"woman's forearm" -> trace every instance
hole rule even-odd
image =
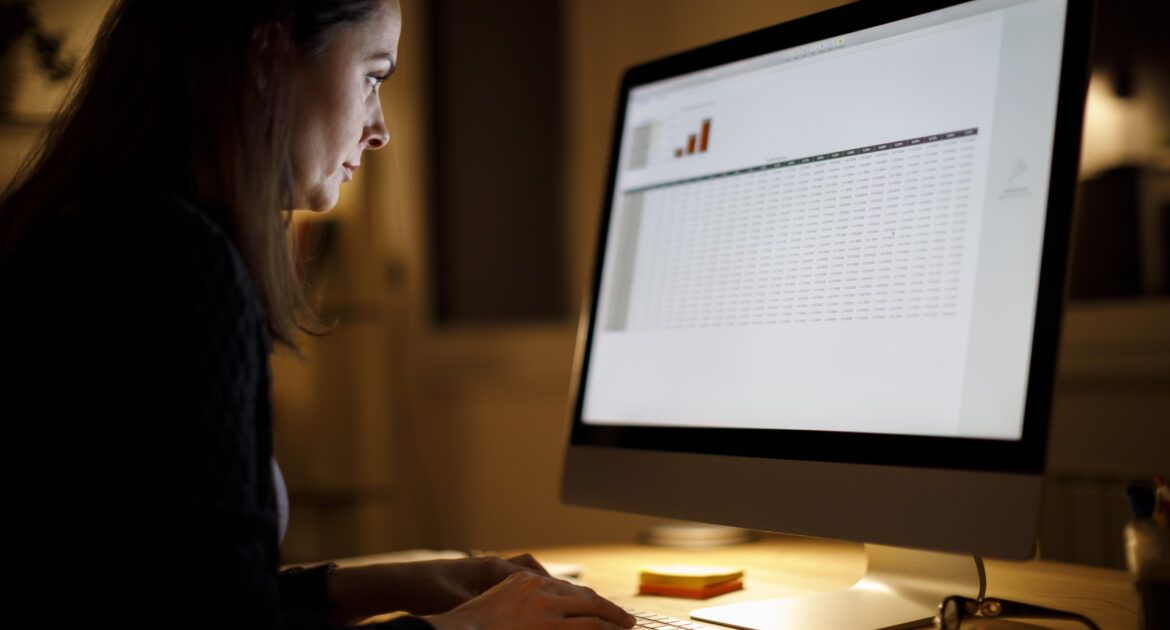
[[[381,563],[363,566],[335,568],[330,574],[326,586],[326,596],[333,606],[331,616],[334,621],[344,623],[354,623],[372,616],[394,611],[407,611],[418,614],[437,613],[425,604],[429,598],[426,589],[433,581],[429,568],[422,563]]]
[[[333,606],[331,616],[336,622],[350,623],[388,612],[405,611],[418,615],[428,615],[450,611],[501,582],[516,572],[530,572],[547,577],[547,573],[533,557],[526,555],[513,558],[483,557],[398,563],[384,563],[353,567],[338,567],[332,570],[326,583],[326,596]]]

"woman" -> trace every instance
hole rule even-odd
[[[531,557],[402,564],[343,570],[330,565],[278,573],[278,543],[283,533],[282,484],[273,472],[268,360],[272,339],[295,350],[294,329],[321,335],[328,328],[312,314],[294,277],[285,234],[292,208],[327,212],[367,151],[388,143],[377,87],[394,72],[402,17],[396,0],[122,0],[106,18],[81,81],[36,154],[0,203],[0,321],[5,335],[0,400],[3,406],[4,542],[10,568],[6,627],[36,627],[99,623],[125,628],[325,628],[397,609],[420,615],[383,623],[392,628],[629,627],[633,619],[591,591],[550,578]]]

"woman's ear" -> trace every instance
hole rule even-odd
[[[289,49],[288,30],[282,22],[270,22],[256,28],[253,32],[250,50],[251,66],[254,84],[260,93],[266,93],[276,68],[278,59]]]

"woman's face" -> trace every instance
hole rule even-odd
[[[299,71],[296,92],[297,115],[292,146],[292,162],[295,191],[294,208],[322,212],[330,210],[337,202],[341,184],[349,181],[361,162],[363,151],[384,147],[389,141],[378,92],[380,84],[396,70],[401,24],[401,15],[398,0],[381,0],[375,12],[362,22],[341,25],[322,56],[304,65]]]

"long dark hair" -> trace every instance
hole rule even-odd
[[[325,324],[310,306],[296,274],[288,234],[293,194],[290,148],[294,116],[291,86],[294,65],[326,51],[339,25],[363,20],[374,11],[379,0],[118,0],[106,16],[79,79],[41,141],[20,170],[0,202],[0,272],[24,235],[47,217],[85,211],[85,199],[125,180],[156,182],[188,196],[230,234],[250,272],[266,312],[271,338],[296,352],[295,329],[314,335],[326,334],[337,323]]]

